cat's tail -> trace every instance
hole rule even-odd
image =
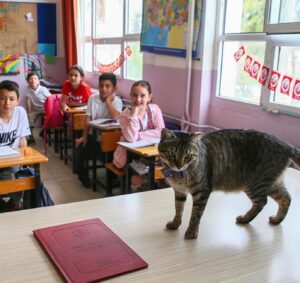
[[[300,150],[296,148],[293,148],[293,149],[292,153],[290,157],[291,163],[290,167],[300,170]]]

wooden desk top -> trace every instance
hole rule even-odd
[[[174,211],[174,197],[172,189],[165,189],[66,204],[0,214],[0,252],[1,282],[10,283],[26,282],[37,283],[63,282],[55,268],[37,242],[32,233],[34,229],[94,218],[99,218],[145,260],[150,264],[148,268],[111,279],[110,282],[129,282],[133,283],[150,282],[168,283],[172,282],[205,283],[233,282],[237,283],[252,282],[300,282],[300,243],[299,239],[300,231],[299,219],[300,211],[300,197],[298,185],[300,181],[300,174],[297,172],[297,178],[292,185],[288,174],[287,185],[293,199],[289,213],[281,225],[272,227],[268,222],[268,216],[275,213],[277,206],[271,199],[263,210],[251,224],[244,226],[236,225],[235,217],[249,208],[249,202],[243,193],[237,194],[227,194],[216,192],[211,195],[200,225],[198,240],[184,240],[184,232],[187,227],[191,209],[191,199],[189,196],[184,213],[182,226],[176,231],[168,231],[164,229],[166,222],[172,219]]]
[[[149,157],[158,156],[159,154],[158,150],[158,146],[157,145],[154,145],[150,146],[135,148],[127,148],[125,145],[124,147],[128,150],[132,152],[140,155],[145,157]]]
[[[30,165],[40,163],[44,163],[48,161],[48,158],[36,150],[30,147],[25,147],[27,148],[21,148],[17,150],[21,153],[20,156],[5,158],[0,158],[0,168],[4,168],[16,166],[25,165]]]
[[[86,111],[86,109],[79,109],[75,107],[71,108],[67,111],[63,113],[78,114],[84,114]]]

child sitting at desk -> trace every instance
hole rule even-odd
[[[19,99],[19,88],[18,84],[12,81],[7,80],[0,82],[0,151],[1,147],[8,146],[13,149],[17,149],[20,147],[26,147],[27,143],[26,136],[29,136],[31,133],[29,125],[28,118],[26,112],[24,108],[18,105]],[[6,198],[0,199],[6,202],[11,201],[18,209],[21,205],[22,197],[22,193],[15,193],[10,195]],[[0,179],[11,179],[17,168],[10,168],[8,169],[0,169]]]
[[[161,133],[161,129],[165,127],[163,116],[161,110],[157,104],[150,103],[153,96],[149,82],[142,80],[133,83],[130,95],[132,103],[130,108],[126,108],[120,115],[119,119],[122,132],[122,136],[121,141],[132,142],[149,139],[160,138]],[[126,162],[126,149],[119,145],[114,153],[113,163],[116,167],[121,168],[125,166]],[[138,187],[142,184],[142,179],[137,176],[133,176],[132,180],[132,184]]]
[[[65,112],[67,112],[70,108],[71,107],[81,106],[86,105],[90,96],[92,93],[91,87],[89,86],[83,81],[84,77],[84,73],[83,69],[79,66],[77,65],[73,65],[75,66],[70,67],[68,76],[69,80],[65,81],[65,82],[62,89],[62,94],[61,109]]]
[[[29,118],[31,132],[37,119],[40,115],[44,113],[44,104],[47,97],[51,96],[51,94],[47,88],[43,86],[40,85],[40,80],[39,75],[33,72],[29,72],[27,76],[27,81],[28,85],[25,91],[26,103],[27,111]],[[34,143],[34,139],[32,135],[31,135],[28,141],[28,143]]]
[[[88,169],[85,165],[88,158],[92,150],[96,147],[100,151],[100,146],[97,142],[93,140],[93,136],[89,133],[90,129],[89,122],[98,119],[105,118],[118,119],[123,106],[122,100],[114,94],[117,89],[117,80],[115,74],[111,73],[104,73],[99,76],[99,94],[95,94],[89,97],[86,113],[86,116],[84,129],[82,137],[76,140],[76,144],[77,146],[75,154],[75,171],[78,175],[82,183],[86,188],[91,186],[89,177],[88,176]]]

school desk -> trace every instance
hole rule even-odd
[[[71,108],[67,111],[64,112],[64,154],[64,162],[67,166],[68,162],[68,138],[67,133],[68,131],[69,121],[71,121],[72,129],[73,134],[74,134],[73,127],[73,121],[74,117],[73,116],[77,114],[85,114],[86,110],[86,107],[75,107]],[[74,153],[74,145],[75,141],[73,136],[72,147]],[[72,152],[72,156],[74,155]],[[74,172],[74,168],[73,166],[73,170]]]
[[[119,124],[104,124],[100,122],[102,122],[109,119],[97,119],[99,120],[92,121],[89,123],[90,127],[92,130],[92,134],[94,141],[97,141],[98,136],[101,135],[102,132],[107,131],[120,131],[121,129]],[[97,185],[97,183],[105,187],[105,185],[101,183],[101,182],[97,180],[97,153],[96,155],[97,150],[95,147],[94,150],[92,162],[92,181],[93,191],[96,191]],[[99,167],[105,167],[103,166],[105,165],[101,166]]]
[[[130,166],[131,161],[132,162],[133,157],[142,157],[146,159],[148,163],[149,167],[148,175],[149,189],[152,190],[154,189],[155,179],[155,163],[156,159],[159,155],[158,150],[158,146],[156,145],[149,146],[136,148],[133,148],[122,145],[125,149],[126,147],[127,156],[125,168],[126,168],[126,182],[125,189],[126,193],[130,193],[131,191],[131,180],[132,170]]]
[[[48,161],[48,158],[36,150],[30,147],[17,149],[21,155],[14,157],[4,158],[0,158],[0,168],[8,168],[20,166],[25,165],[29,166],[33,166],[35,173],[35,177],[28,177],[20,179],[13,179],[0,181],[0,193],[3,194],[11,193],[33,189],[35,188],[35,194],[31,194],[31,207],[37,207],[41,206],[41,190],[39,190],[41,184],[40,171],[40,164]]]
[[[124,195],[86,201],[0,214],[0,252],[1,282],[10,283],[21,283],[25,282],[36,283],[48,283],[63,282],[56,269],[38,243],[34,237],[32,231],[41,228],[94,218],[99,218],[130,247],[149,264],[148,268],[113,278],[104,282],[121,282],[140,283],[145,282],[174,283],[209,283],[230,282],[239,283],[266,282],[270,283],[287,282],[300,282],[300,270],[299,265],[300,243],[299,239],[300,231],[299,219],[300,211],[300,196],[299,191],[300,173],[293,186],[288,186],[293,199],[289,213],[281,225],[273,226],[268,223],[268,217],[276,212],[277,205],[271,200],[251,224],[243,226],[235,223],[235,217],[249,208],[249,201],[243,193],[237,194],[227,194],[216,192],[211,194],[200,224],[198,239],[194,240],[184,240],[184,234],[187,227],[191,209],[191,200],[189,196],[183,216],[182,226],[177,231],[169,231],[164,228],[166,223],[171,220],[174,215],[174,197],[172,189],[164,189]]]

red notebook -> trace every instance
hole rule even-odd
[[[145,268],[149,265],[99,219],[90,219],[71,223],[34,230],[33,233],[41,245],[52,260],[66,281],[79,283],[96,281],[140,269]]]

